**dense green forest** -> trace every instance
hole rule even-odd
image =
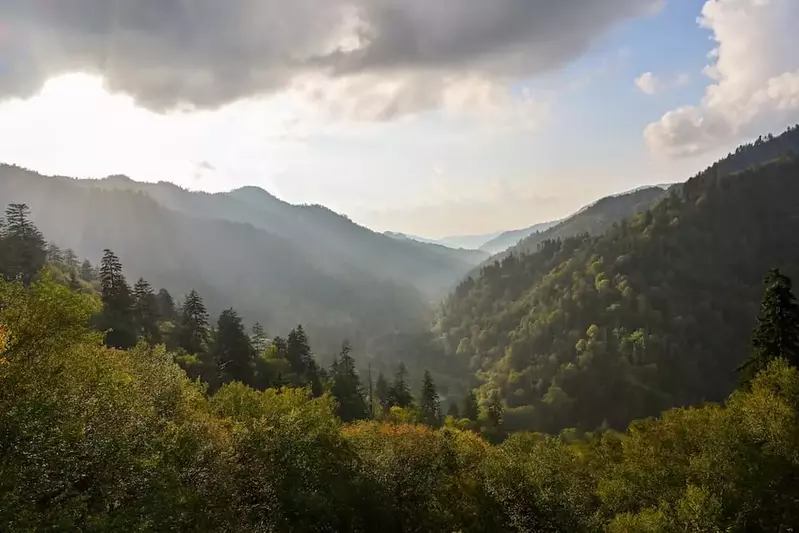
[[[536,254],[514,254],[482,269],[480,276],[464,281],[443,306],[436,327],[449,352],[465,358],[480,380],[483,398],[499,396],[506,407],[505,419],[508,429],[531,429],[554,432],[569,426],[588,431],[603,427],[623,428],[634,419],[654,415],[667,408],[721,400],[733,389],[737,379],[734,370],[745,358],[764,271],[776,266],[795,276],[799,270],[799,164],[790,148],[799,146],[799,128],[793,128],[777,138],[769,137],[744,147],[681,186],[671,188],[667,197],[650,209],[617,224],[606,234],[542,241]],[[776,154],[783,155],[777,160],[734,173],[739,167],[768,160]]]
[[[370,413],[346,344],[324,380],[324,389],[317,390],[313,379],[303,388],[280,387],[259,391],[242,383],[252,376],[238,357],[248,351],[234,313],[223,313],[212,336],[210,353],[228,379],[213,386],[190,380],[180,364],[181,356],[142,341],[126,350],[107,347],[113,340],[96,329],[98,317],[118,318],[126,287],[115,275],[118,263],[109,251],[99,270],[100,297],[86,284],[58,283],[48,271],[32,277],[32,267],[45,261],[42,235],[25,222],[21,206],[11,206],[0,249],[4,274],[18,281],[0,281],[0,528],[5,531],[192,531],[645,532],[786,532],[799,525],[799,461],[796,453],[799,413],[799,312],[788,278],[775,271],[768,276],[751,355],[742,372],[743,384],[724,404],[673,410],[656,419],[634,423],[625,434],[606,432],[577,436],[573,431],[554,436],[518,433],[493,446],[473,431],[480,427],[503,431],[503,410],[497,402],[479,406],[473,396],[463,411],[482,422],[463,426],[452,415],[442,419],[434,384],[427,375],[415,401],[400,371],[391,385],[381,378],[375,387],[390,406]],[[297,359],[285,361],[306,371],[314,365],[297,329],[284,341],[271,341],[277,351],[301,347]],[[191,329],[189,308],[195,305],[189,294],[178,323]],[[186,343],[205,340],[191,335],[177,335]],[[142,301],[129,306],[140,317]],[[139,294],[152,294],[139,283]]]
[[[744,147],[603,234],[543,240],[535,253],[510,255],[462,282],[443,305],[432,334],[397,329],[372,344],[371,353],[349,341],[349,328],[336,329],[336,349],[314,352],[315,336],[295,322],[282,329],[247,320],[236,308],[207,306],[202,285],[149,283],[143,276],[127,277],[127,262],[107,247],[94,262],[40,230],[27,204],[11,203],[0,221],[0,531],[228,531],[609,532],[784,532],[799,528],[799,310],[791,280],[799,277],[799,160],[792,151],[799,143],[799,127]],[[150,203],[154,217],[181,215],[134,191],[99,191]],[[227,221],[185,218],[209,231]]]

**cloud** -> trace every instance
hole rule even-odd
[[[644,93],[650,95],[655,94],[660,86],[660,80],[651,72],[646,72],[637,78],[635,81],[636,86]]]
[[[226,0],[40,0],[0,0],[0,21],[5,21],[0,36],[0,97],[27,97],[37,92],[48,77],[76,71],[103,75],[110,90],[130,94],[140,104],[157,111],[183,106],[214,108],[256,95],[284,90],[304,77],[321,75],[348,79],[359,88],[377,79],[393,83],[392,98],[376,98],[361,111],[364,117],[391,117],[406,111],[440,105],[452,96],[452,92],[475,79],[503,83],[560,66],[586,50],[602,33],[626,18],[646,14],[661,4],[660,0],[436,0]]]
[[[705,68],[705,74],[712,79],[700,104],[681,107],[668,112],[659,120],[647,126],[644,135],[649,146],[656,153],[672,157],[679,157],[697,154],[767,131],[777,131],[799,119],[799,55],[795,54],[799,46],[799,34],[795,26],[799,16],[799,3],[794,0],[707,0],[698,23],[712,32],[717,46],[709,55],[713,62]]]
[[[682,73],[676,76],[673,81],[665,81],[651,72],[646,72],[634,80],[635,84],[642,93],[649,95],[653,95],[669,89],[682,87],[689,84],[691,80],[690,75],[686,73]]]

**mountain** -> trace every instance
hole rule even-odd
[[[485,251],[479,250],[460,248],[456,249],[442,244],[438,244],[430,240],[420,240],[421,238],[406,235],[401,233],[391,232],[384,232],[384,235],[397,240],[407,241],[414,246],[421,244],[425,246],[427,251],[431,253],[435,253],[461,261],[465,261],[473,265],[478,265],[490,257],[489,253]]]
[[[445,249],[420,243],[398,241],[362,227],[322,206],[292,206],[257,188],[250,187],[222,194],[193,193],[168,183],[138,183],[120,175],[101,180],[82,180],[60,177],[47,177],[13,166],[0,166],[0,197],[6,202],[28,203],[34,221],[48,239],[96,262],[105,248],[112,248],[120,257],[130,281],[142,276],[156,286],[165,287],[178,297],[194,288],[201,293],[213,314],[233,305],[249,322],[260,321],[274,334],[283,334],[299,322],[305,324],[316,343],[331,351],[345,336],[361,347],[370,339],[400,331],[424,329],[429,319],[429,303],[444,294],[455,282],[483,257],[471,252]]]
[[[606,197],[581,209],[575,214],[560,222],[554,224],[547,228],[538,231],[519,241],[516,245],[506,249],[505,255],[512,253],[531,253],[536,251],[540,243],[552,239],[562,239],[586,233],[592,235],[599,235],[610,229],[616,223],[625,218],[645,210],[666,195],[666,189],[658,186],[640,188],[634,191]]]
[[[540,223],[523,229],[507,231],[501,234],[482,245],[479,249],[493,255],[504,251],[518,243],[521,240],[535,233],[543,232],[558,224],[561,221],[553,221]]]
[[[768,269],[779,268],[796,279],[799,267],[799,126],[776,138],[769,136],[742,148],[670,192],[654,206],[614,224],[606,233],[540,241],[537,252],[513,254],[484,268],[478,277],[465,280],[443,304],[435,329],[449,353],[465,358],[480,380],[483,397],[500,396],[506,407],[504,419],[508,429],[531,429],[555,432],[567,426],[590,430],[600,427],[622,428],[633,419],[654,415],[667,408],[723,399],[737,384],[736,368],[745,360],[762,290],[762,280]],[[620,199],[633,206],[655,199],[657,191],[645,190],[595,204],[584,214]]]
[[[473,250],[481,249],[484,244],[499,236],[501,233],[495,233],[476,235],[451,236],[438,239],[432,239],[395,232],[385,232],[385,234],[393,238],[413,240],[424,243],[439,245],[454,249]],[[483,251],[490,253],[487,249]]]

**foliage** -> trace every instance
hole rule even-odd
[[[676,189],[651,209],[618,224],[606,234],[543,242],[536,254],[511,256],[483,269],[479,277],[466,279],[443,305],[435,329],[450,353],[464,358],[481,381],[480,394],[484,401],[497,393],[504,406],[504,426],[509,431],[532,429],[554,433],[570,426],[582,431],[611,427],[621,429],[634,419],[654,415],[669,407],[721,400],[738,385],[735,370],[745,359],[761,290],[761,273],[777,266],[789,275],[798,273],[799,257],[799,161],[789,157],[733,174],[723,173],[732,163],[717,164]],[[742,150],[746,161],[773,154],[770,143],[782,143],[782,136]],[[784,135],[799,145],[799,130],[792,129]]]
[[[414,408],[392,407],[393,423],[363,421],[347,426],[336,416],[337,402],[329,393],[315,399],[307,388],[276,388],[258,392],[239,382],[225,384],[209,398],[203,386],[188,379],[165,348],[140,345],[127,351],[106,348],[88,322],[100,307],[95,297],[75,292],[45,276],[27,286],[19,282],[0,282],[0,492],[0,529],[7,531],[60,530],[99,531],[260,531],[517,532],[521,533],[662,531],[743,532],[786,531],[799,525],[799,370],[783,359],[776,359],[745,388],[734,393],[725,404],[671,410],[660,418],[635,422],[624,435],[608,432],[581,436],[569,431],[557,437],[519,432],[497,447],[488,444],[475,433],[448,426],[440,430],[411,424]],[[502,423],[488,403],[485,416]]]
[[[766,289],[757,323],[752,339],[753,348],[749,358],[740,368],[745,382],[750,381],[753,377],[766,368],[771,361],[780,358],[784,358],[791,364],[795,366],[799,363],[799,307],[793,294],[791,280],[775,269],[770,272],[765,281]]]

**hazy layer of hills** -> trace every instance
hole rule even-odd
[[[261,321],[272,334],[283,333],[298,323],[306,324],[320,346],[332,345],[347,336],[357,344],[381,335],[427,327],[429,303],[443,296],[469,269],[485,258],[482,254],[413,242],[395,240],[362,227],[321,206],[292,206],[257,188],[250,187],[223,194],[192,193],[168,183],[138,183],[124,177],[93,180],[47,177],[14,166],[0,166],[0,200],[29,204],[33,220],[48,238],[63,248],[72,248],[81,256],[98,262],[104,248],[112,248],[120,257],[131,281],[142,275],[154,285],[167,288],[178,297],[195,287],[215,313],[233,305],[250,322]]]
[[[567,426],[590,430],[605,425],[621,428],[633,419],[654,415],[669,407],[723,399],[737,384],[736,368],[746,357],[766,271],[776,267],[795,279],[799,271],[799,128],[794,127],[775,139],[771,135],[745,146],[679,187],[644,189],[598,202],[552,229],[521,242],[512,254],[482,269],[479,276],[465,280],[444,304],[436,328],[449,353],[463,357],[481,382],[484,397],[499,395],[507,407],[504,420],[508,428],[556,431]]]
[[[559,221],[553,221],[536,224],[523,229],[507,231],[497,236],[480,246],[479,249],[493,255],[502,252],[515,245],[521,240],[533,234],[545,231],[559,223]]]

